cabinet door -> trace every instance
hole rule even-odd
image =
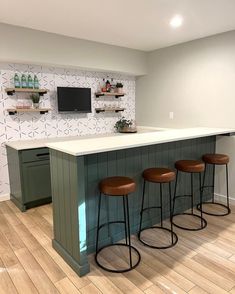
[[[24,190],[23,188],[24,194],[24,203],[28,203],[36,200],[40,200],[46,198],[51,197],[51,187],[50,172],[50,168],[49,161],[47,160],[45,161],[39,161],[35,162],[23,163],[23,180]]]

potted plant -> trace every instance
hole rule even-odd
[[[117,93],[118,92],[119,93],[123,93],[123,84],[119,82],[116,84]]]
[[[121,118],[115,123],[115,126],[114,126],[117,131],[123,133],[130,133],[137,132],[136,128],[132,128],[133,122],[132,120],[129,120],[124,117]]]
[[[39,108],[39,105],[40,97],[38,93],[33,93],[35,94],[31,94],[30,97],[33,103],[33,107],[35,108]]]

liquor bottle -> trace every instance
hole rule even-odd
[[[34,75],[34,87],[35,89],[39,89],[39,83],[38,79],[36,75]]]
[[[107,78],[106,85],[106,91],[109,92],[110,92],[111,89],[111,85],[108,79]]]
[[[106,92],[106,87],[105,78],[103,78],[103,85],[101,89],[101,92]]]
[[[16,88],[20,88],[21,86],[20,79],[17,73],[14,75],[14,87]]]
[[[28,88],[33,88],[34,86],[34,84],[31,76],[29,73],[28,78]]]
[[[25,74],[22,74],[21,79],[21,84],[22,88],[27,88],[28,84],[27,86],[27,80]]]

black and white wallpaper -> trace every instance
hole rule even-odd
[[[51,137],[80,136],[90,134],[110,133],[114,132],[114,124],[122,115],[130,119],[135,119],[135,77],[131,76],[126,76],[121,74],[105,73],[72,69],[61,68],[24,64],[16,64],[0,63],[0,162],[0,198],[9,194],[9,183],[7,161],[5,143],[9,141],[22,140],[30,140]],[[18,99],[29,98],[29,94],[21,93],[9,97],[5,91],[5,88],[14,86],[13,78],[15,73],[21,74],[32,75],[36,74],[39,80],[40,88],[45,88],[50,91],[40,99],[40,107],[44,107],[53,109],[49,113],[42,115],[38,113],[22,113],[10,116],[5,109],[15,107]],[[86,114],[62,114],[57,112],[57,95],[56,90],[57,86],[82,87],[90,87],[92,95],[92,113]],[[124,88],[125,96],[117,99],[113,97],[104,97],[96,98],[94,94],[99,89],[103,82],[103,78],[108,78],[114,78],[114,82],[123,82]],[[94,109],[101,106],[114,107],[124,107],[126,111],[118,113],[101,113],[97,114]]]

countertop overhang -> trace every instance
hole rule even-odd
[[[144,133],[127,134],[120,136],[111,135],[107,136],[96,137],[79,140],[67,140],[59,142],[45,144],[48,148],[52,149],[75,156],[79,156],[91,154],[111,151],[132,148],[144,146],[170,142],[190,139],[210,136],[230,134],[235,134],[235,129],[223,128],[211,128],[199,127],[197,128],[173,129],[161,131],[151,131]]]

